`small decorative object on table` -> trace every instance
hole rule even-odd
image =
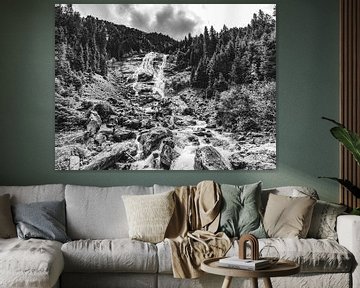
[[[273,265],[269,265],[269,267],[260,269],[244,269],[240,267],[232,268],[234,267],[225,267],[221,264],[229,258],[211,258],[203,261],[201,265],[202,270],[208,273],[225,276],[222,288],[229,288],[233,277],[251,278],[252,282],[254,288],[258,288],[258,278],[263,278],[264,282],[266,288],[272,288],[270,277],[276,277],[292,275],[300,272],[300,269],[299,265],[291,261],[283,260],[278,261]],[[252,235],[248,234],[242,236],[239,241],[239,257],[230,257],[230,259],[237,258],[237,261],[243,261],[252,262],[261,261],[261,258],[259,261],[259,244],[257,238]],[[246,259],[246,242],[250,241],[251,251],[251,259]]]

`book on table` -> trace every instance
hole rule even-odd
[[[241,259],[237,256],[232,256],[234,257],[223,258],[219,260],[219,266],[231,268],[243,269],[252,270],[258,270],[267,268],[271,266],[271,264],[269,260],[265,259],[254,260],[250,259]]]

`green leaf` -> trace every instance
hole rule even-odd
[[[354,185],[351,181],[334,177],[317,177],[320,178],[324,178],[336,181],[339,183],[352,193],[356,198],[360,198],[360,188]]]
[[[331,134],[347,148],[352,154],[359,165],[360,165],[360,136],[354,132],[347,129],[345,126],[338,122],[332,119],[324,117],[322,117],[322,118],[331,122],[337,125],[336,127],[331,128]]]

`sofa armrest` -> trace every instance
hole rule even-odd
[[[352,275],[353,287],[360,287],[360,216],[352,215],[342,215],[337,217],[337,231],[339,244],[345,247],[353,254],[355,259],[355,263]]]

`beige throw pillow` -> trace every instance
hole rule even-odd
[[[263,221],[264,227],[269,237],[288,238],[298,237],[301,238],[306,238],[310,225],[313,210],[316,200],[310,197],[295,197],[281,196],[273,194],[269,194],[269,199],[267,204]]]
[[[16,231],[15,224],[14,224],[12,215],[11,210],[10,198],[9,194],[5,194],[5,195],[0,196],[0,238],[12,238],[17,236]]]
[[[169,222],[172,216],[174,210],[175,204],[173,196],[173,191],[152,195],[126,195],[122,196],[126,212],[129,229],[129,238],[154,243],[161,242],[164,238],[165,233]]]

